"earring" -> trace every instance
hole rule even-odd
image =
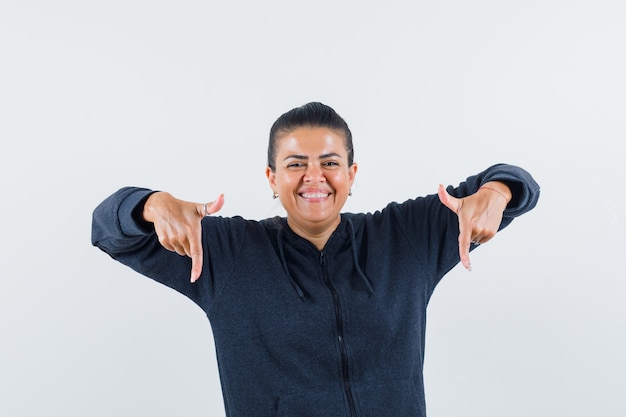
[[[352,192],[350,188],[348,195],[348,196],[352,196]]]
[[[278,193],[274,191],[272,197],[273,199],[277,199],[279,197]]]

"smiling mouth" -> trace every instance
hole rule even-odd
[[[326,198],[331,195],[330,194],[330,193],[315,192],[313,193],[304,193],[298,194],[302,197],[306,199],[321,199]]]

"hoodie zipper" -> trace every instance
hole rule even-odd
[[[332,296],[335,312],[337,334],[341,357],[341,363],[343,383],[344,390],[348,401],[350,412],[350,417],[356,417],[356,409],[352,392],[349,374],[347,353],[345,345],[343,329],[343,322],[341,305],[337,291],[331,283],[328,275],[328,271],[325,259],[325,255],[324,251],[320,251],[320,264],[322,267],[323,278],[324,282],[330,291]]]

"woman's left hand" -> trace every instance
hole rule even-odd
[[[447,192],[444,186],[440,184],[438,192],[439,199],[444,205],[457,214],[459,223],[459,251],[461,263],[466,269],[471,271],[471,266],[469,254],[471,244],[483,244],[489,241],[498,231],[506,207],[511,198],[511,191],[504,183],[493,181],[482,185],[476,193],[460,199],[452,196]]]

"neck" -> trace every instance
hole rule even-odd
[[[319,225],[310,225],[302,226],[291,221],[288,216],[287,222],[292,231],[301,237],[311,242],[318,250],[322,250],[333,233],[341,222],[341,218],[339,216],[336,220],[329,224]]]

